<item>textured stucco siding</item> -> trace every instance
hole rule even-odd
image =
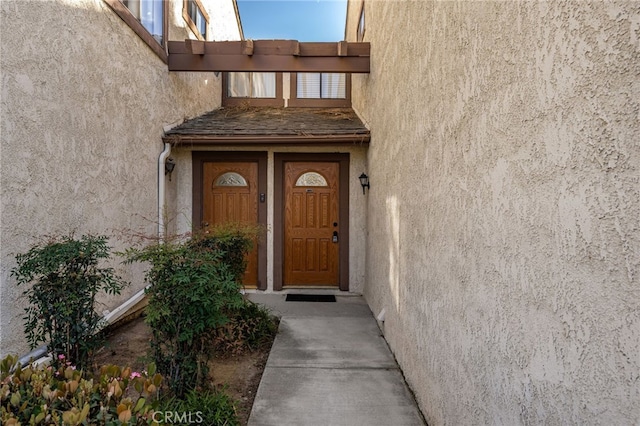
[[[217,107],[220,103],[220,80],[211,73],[169,73],[167,67],[131,29],[101,0],[63,1],[8,1],[0,2],[2,89],[1,93],[0,246],[0,355],[23,352],[27,349],[22,320],[25,301],[10,274],[17,254],[25,251],[45,234],[109,234],[114,251],[127,247],[131,230],[149,235],[157,233],[158,201],[157,162],[164,145],[161,139],[164,127]],[[118,260],[114,264],[131,285],[121,296],[102,299],[101,309],[112,309],[143,286],[140,267],[123,267]],[[171,39],[189,38],[181,15],[182,1],[173,3],[169,10]],[[235,18],[224,28],[213,29],[213,34],[230,37],[238,32]]]
[[[429,424],[640,424],[640,81],[640,2],[574,2],[366,1],[366,41],[371,42],[371,74],[353,77],[354,107],[370,127],[372,137],[368,157],[371,185],[368,201],[368,227],[365,295],[375,314],[385,309],[384,334],[404,371]],[[360,2],[352,1],[348,17],[348,37],[354,41]]]

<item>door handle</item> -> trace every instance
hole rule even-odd
[[[334,243],[338,243],[338,232],[336,231],[333,232],[332,241]]]

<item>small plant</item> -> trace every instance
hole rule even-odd
[[[163,244],[155,244],[139,249],[128,249],[126,262],[148,262],[152,265],[146,274],[148,303],[146,310],[146,320],[152,330],[151,352],[159,370],[167,379],[169,386],[176,396],[180,397],[188,391],[203,383],[208,375],[207,363],[209,356],[208,338],[210,331],[227,323],[227,312],[242,306],[243,301],[236,275],[225,260],[226,253],[217,244],[208,242],[208,238],[216,238],[212,235],[184,242],[167,242]]]
[[[256,350],[271,342],[277,331],[277,322],[269,310],[246,299],[243,304],[238,308],[229,310],[227,314],[229,320],[226,324],[219,327],[212,331],[211,336],[212,347],[219,353],[228,354],[239,354],[247,350]]]
[[[180,399],[173,397],[160,403],[160,411],[164,417],[171,416],[175,419],[187,419],[194,423],[213,426],[236,426],[240,424],[237,415],[237,408],[235,402],[222,389],[221,391],[205,390],[192,390],[186,393],[184,397]]]
[[[110,425],[159,425],[154,420],[154,405],[162,379],[151,363],[147,372],[134,372],[129,368],[123,368],[112,365],[102,367],[98,376],[92,377],[67,362],[57,368],[29,365],[23,368],[17,361],[17,357],[8,356],[0,362],[0,423],[4,425],[85,425],[89,424]]]
[[[46,343],[56,365],[61,354],[66,360],[82,368],[90,365],[92,353],[101,342],[97,332],[100,326],[101,317],[95,310],[95,298],[98,293],[119,294],[125,284],[115,274],[113,269],[99,266],[100,261],[110,257],[106,236],[83,236],[79,239],[67,236],[49,239],[46,243],[35,245],[27,253],[16,255],[17,265],[10,273],[15,277],[18,285],[34,284],[22,293],[27,296],[30,305],[26,308],[25,331],[29,344],[32,349],[42,342]]]

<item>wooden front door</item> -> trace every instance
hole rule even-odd
[[[284,162],[284,240],[283,285],[288,286],[339,286],[339,257],[340,235],[339,212],[339,164],[335,162]]]
[[[203,208],[202,221],[203,228],[211,227],[227,223],[235,223],[258,224],[258,162],[205,162],[203,166]],[[246,287],[256,288],[258,283],[258,251],[257,242],[254,242],[254,248],[248,256],[248,263],[243,282]]]

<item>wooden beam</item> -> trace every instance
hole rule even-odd
[[[338,56],[342,57],[347,56],[348,52],[348,43],[345,41],[339,41],[337,47],[337,52]]]
[[[253,55],[254,51],[254,44],[253,40],[243,40],[242,43],[242,54],[250,56]]]
[[[305,136],[299,135],[230,135],[226,136],[220,135],[171,135],[162,137],[164,142],[177,146],[181,144],[200,145],[253,145],[257,144],[266,145],[287,145],[291,144],[312,146],[329,145],[354,145],[367,146],[370,142],[370,134],[355,134],[335,135],[331,134],[329,135],[309,135]]]
[[[234,71],[241,72],[326,72],[351,73],[370,73],[370,43],[335,42],[319,43],[300,42],[293,40],[253,40],[214,42],[206,42],[186,39],[186,42],[168,41],[169,71],[222,72]]]
[[[208,54],[202,55],[169,53],[168,65],[169,71],[216,72],[323,72],[348,73],[370,73],[370,57],[349,57],[327,56],[315,57],[275,55],[262,55],[256,54],[254,49],[254,55],[250,56],[241,54],[229,55],[215,55]]]
[[[199,55],[204,55],[205,53],[205,48],[204,41],[188,39],[185,40],[185,46],[188,53]]]
[[[340,56],[338,50],[339,45],[343,46],[341,53],[347,57],[366,57],[370,56],[370,43],[366,42],[357,43],[349,42],[300,42],[293,40],[252,40],[253,44],[253,55],[302,56],[320,57],[325,56]],[[243,52],[249,39],[244,41],[238,41],[204,42],[205,50],[205,55],[235,55],[246,54]],[[177,41],[168,41],[168,54],[177,54],[192,53],[187,50],[185,42]]]

